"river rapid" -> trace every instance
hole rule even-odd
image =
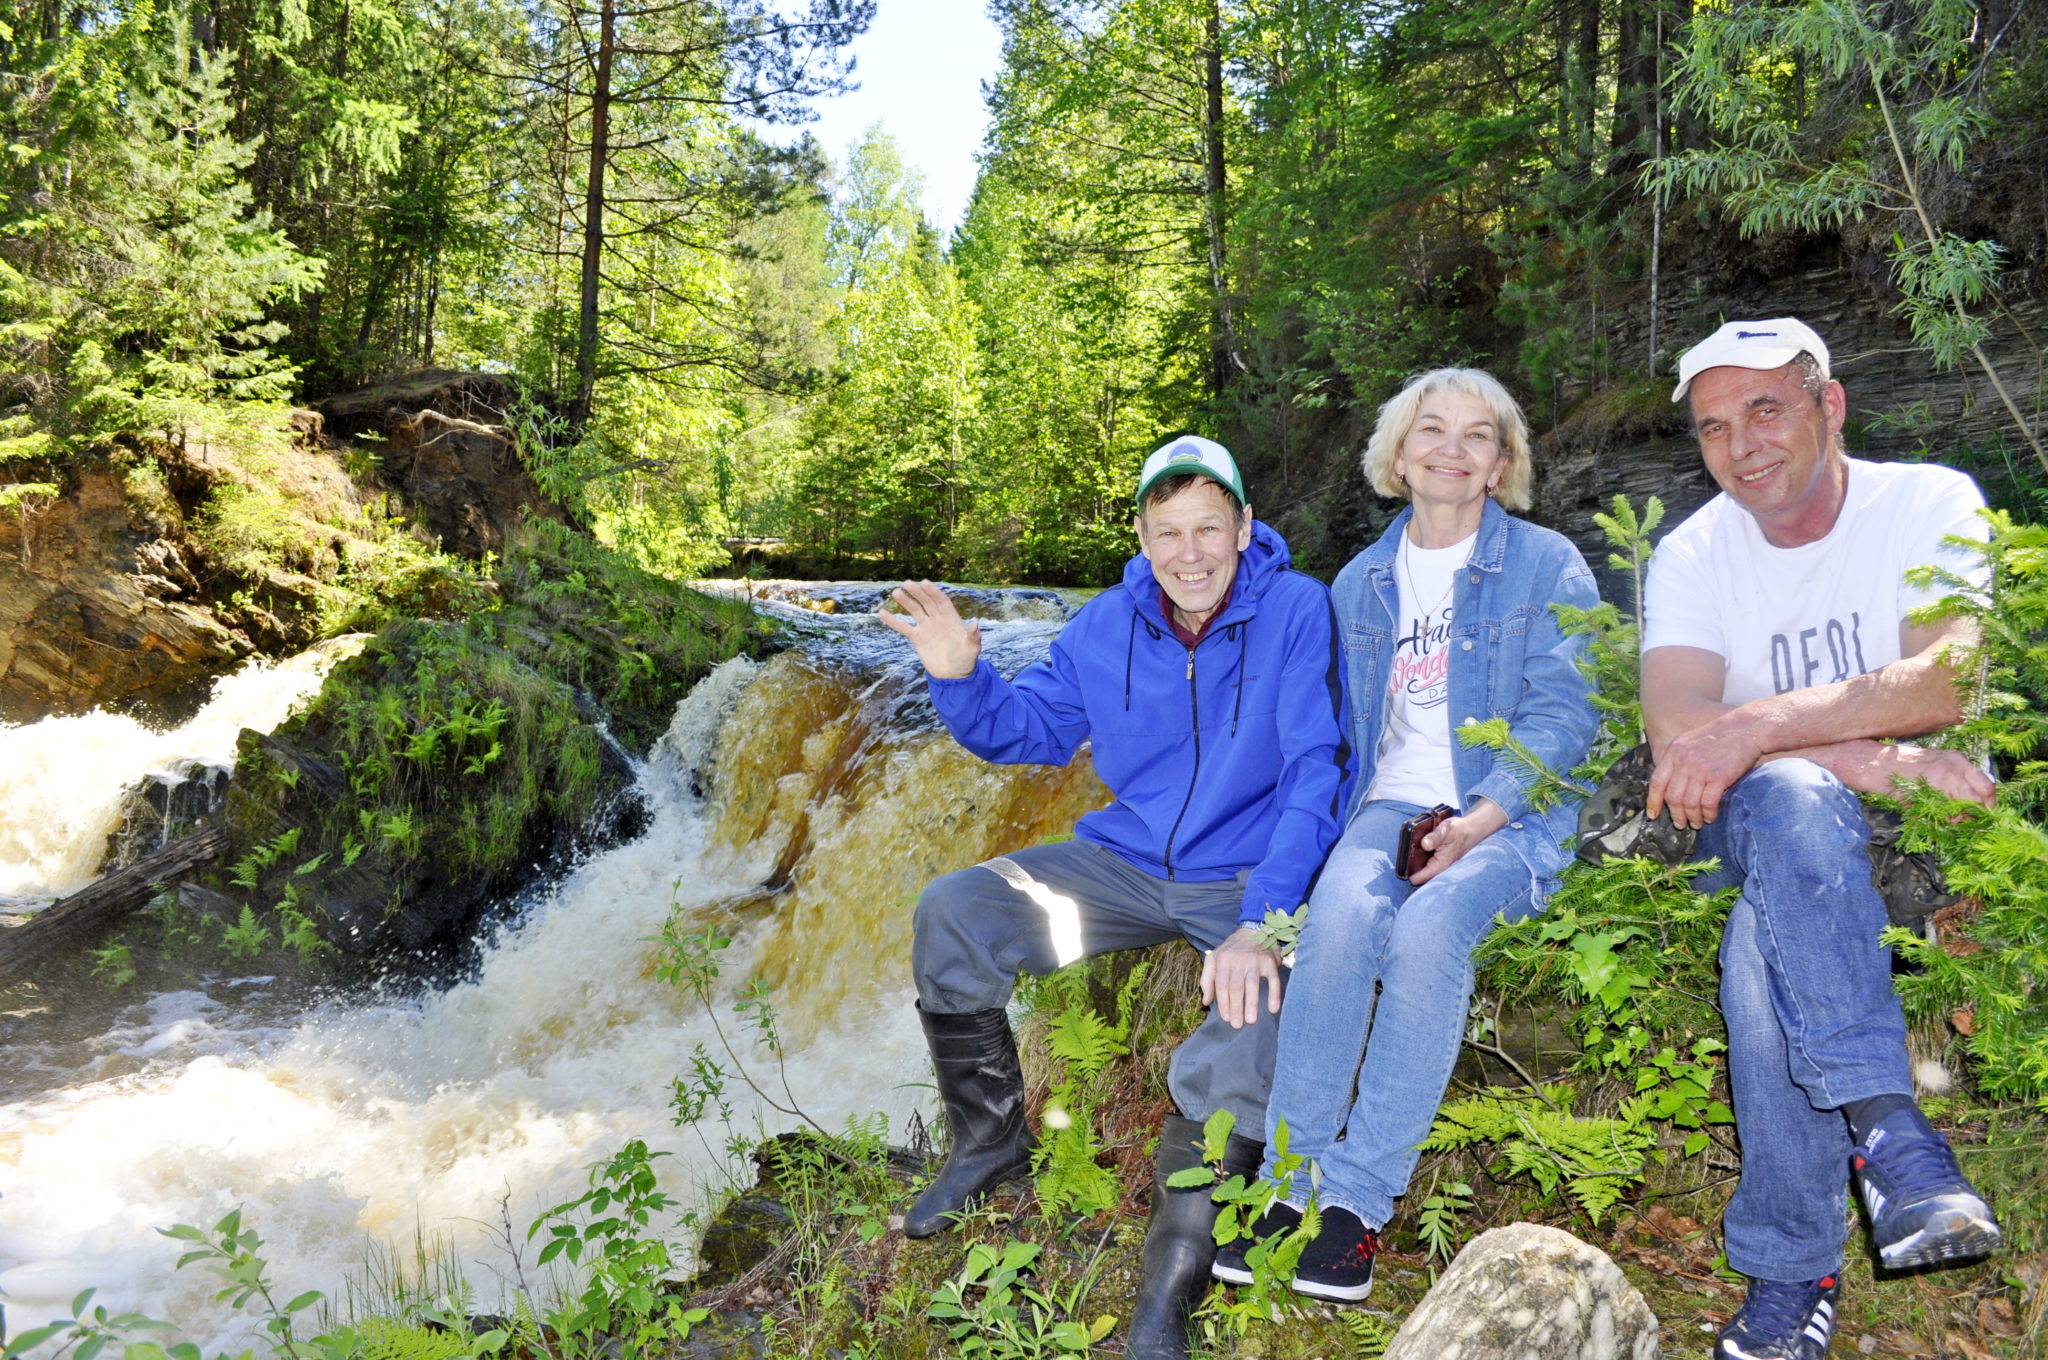
[[[655,974],[655,936],[674,912],[686,928],[728,934],[719,1017],[753,1072],[771,1076],[777,1060],[742,1034],[729,1001],[750,976],[766,980],[784,1037],[787,1083],[806,1112],[829,1127],[880,1113],[900,1138],[914,1112],[930,1113],[929,1076],[908,983],[909,919],[916,892],[929,877],[1062,831],[1105,796],[1083,756],[1066,770],[991,767],[959,751],[936,724],[910,651],[867,616],[875,588],[840,587],[812,599],[777,598],[759,606],[801,621],[805,642],[764,662],[730,661],[692,690],[637,774],[651,816],[643,835],[557,873],[501,915],[471,977],[439,989],[315,1001],[280,980],[216,971],[175,992],[102,1001],[89,1015],[17,1015],[0,1089],[0,1286],[12,1329],[62,1317],[80,1289],[97,1288],[96,1302],[168,1319],[209,1350],[247,1339],[252,1323],[212,1297],[219,1281],[197,1270],[174,1271],[179,1247],[156,1231],[179,1222],[207,1226],[238,1205],[287,1295],[314,1288],[344,1302],[364,1279],[412,1257],[416,1238],[461,1268],[481,1309],[506,1302],[527,1227],[541,1209],[581,1193],[589,1166],[636,1137],[661,1153],[663,1184],[687,1206],[705,1206],[735,1184],[725,1135],[775,1133],[790,1121],[742,1101],[729,1128],[677,1129],[670,1108],[672,1083],[699,1047],[720,1054],[711,1015]],[[14,828],[0,844],[0,874],[18,899],[75,886],[96,854],[34,818],[61,821],[104,845],[107,828],[56,795],[0,804]],[[986,603],[988,650],[1006,674],[1042,654],[1066,607],[1040,593]],[[185,739],[136,729],[128,788]],[[26,769],[24,752],[59,750],[37,726],[0,730],[0,759]],[[282,720],[282,708],[241,709],[217,694],[210,731]],[[845,602],[842,615],[819,615],[818,598]]]

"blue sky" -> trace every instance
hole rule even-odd
[[[875,20],[853,47],[859,89],[847,95],[816,101],[820,119],[797,129],[781,128],[767,130],[778,142],[811,131],[839,164],[867,127],[879,121],[897,141],[906,162],[924,172],[926,216],[945,233],[957,225],[970,197],[977,168],[974,161],[987,121],[980,85],[995,75],[1000,64],[1000,35],[980,0],[879,0]]]

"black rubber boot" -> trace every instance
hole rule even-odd
[[[971,1201],[1003,1181],[1027,1169],[1034,1143],[1024,1115],[1024,1093],[1019,1057],[1004,1008],[957,1014],[936,1014],[918,1006],[932,1058],[937,1087],[943,1103],[950,1144],[946,1159],[937,1176],[904,1217],[904,1233],[911,1238],[927,1238],[952,1225],[950,1216],[963,1211]]]
[[[1203,1124],[1172,1114],[1165,1119],[1157,1153],[1151,1213],[1142,1253],[1140,1281],[1124,1351],[1128,1360],[1186,1360],[1190,1350],[1190,1318],[1211,1284],[1211,1267],[1218,1249],[1212,1234],[1221,1207],[1211,1199],[1212,1185],[1184,1188],[1169,1188],[1168,1179],[1179,1171],[1202,1164]],[[1264,1145],[1233,1134],[1228,1140],[1221,1176],[1256,1176],[1263,1158]]]

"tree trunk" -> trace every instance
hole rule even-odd
[[[1580,0],[1574,64],[1577,68],[1574,93],[1579,105],[1573,163],[1582,173],[1590,175],[1598,160],[1597,127],[1603,86],[1600,76],[1600,0]]]
[[[1621,178],[1633,177],[1648,159],[1652,120],[1656,117],[1658,58],[1655,48],[1654,7],[1658,0],[1622,0],[1618,12],[1617,45],[1615,64],[1616,94],[1610,141],[1610,173]]]
[[[1666,103],[1667,115],[1671,120],[1664,131],[1667,154],[1707,146],[1711,140],[1711,135],[1689,103],[1673,100]],[[1688,39],[1687,30],[1694,12],[1694,0],[1669,0],[1663,30],[1664,41],[1674,52],[1684,52]]]
[[[217,827],[208,827],[120,870],[108,875],[33,916],[26,924],[0,933],[0,986],[10,985],[60,953],[69,953],[143,906],[153,897],[160,885],[220,856],[230,847],[227,835]]]
[[[1220,0],[1210,0],[1205,18],[1204,83],[1204,211],[1212,308],[1209,386],[1212,398],[1221,398],[1229,383],[1237,349],[1227,273],[1225,235],[1227,182],[1223,125],[1224,105],[1220,24]]]
[[[603,244],[604,188],[608,154],[608,129],[612,64],[615,42],[616,0],[600,0],[601,24],[591,97],[591,147],[585,199],[580,312],[577,359],[578,390],[571,411],[573,422],[580,428],[590,417],[596,376],[599,329],[600,270]]]

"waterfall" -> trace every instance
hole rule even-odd
[[[268,733],[317,691],[333,664],[359,650],[369,635],[339,638],[281,663],[258,659],[216,682],[210,699],[191,720],[170,730],[155,732],[133,717],[101,711],[17,726],[0,724],[0,909],[40,906],[91,882],[137,787],[154,780],[176,785],[200,771],[232,769],[238,733],[245,727]]]
[[[23,1095],[0,1109],[0,1287],[17,1328],[61,1316],[79,1289],[98,1287],[97,1302],[171,1319],[212,1350],[250,1329],[211,1297],[219,1282],[197,1271],[174,1273],[175,1245],[151,1230],[181,1222],[207,1226],[239,1204],[288,1294],[315,1287],[334,1297],[373,1241],[402,1246],[422,1231],[461,1261],[484,1309],[495,1303],[512,1264],[491,1231],[507,1218],[520,1236],[539,1210],[581,1193],[587,1166],[636,1136],[660,1152],[665,1187],[687,1204],[703,1204],[731,1182],[720,1128],[703,1138],[671,1124],[670,1084],[699,1044],[720,1053],[710,1020],[692,999],[655,978],[653,937],[675,909],[692,927],[730,935],[722,983],[767,979],[786,1047],[789,1086],[809,1114],[828,1127],[880,1111],[900,1133],[911,1110],[929,1110],[928,1076],[908,978],[910,904],[924,879],[1064,830],[1105,796],[1083,757],[1067,770],[989,767],[958,750],[937,726],[909,650],[869,619],[810,617],[818,630],[809,645],[762,662],[729,661],[689,693],[639,773],[652,816],[645,834],[568,870],[488,942],[472,979],[425,995],[294,1008],[275,980],[226,978],[136,1003],[75,1052],[49,1053],[28,1068],[101,1074]],[[1043,653],[1053,623],[989,623],[989,652],[1006,672]],[[738,1133],[768,1133],[785,1126],[772,1110],[741,1111]],[[743,1056],[755,1073],[772,1076],[774,1057],[758,1048]]]

